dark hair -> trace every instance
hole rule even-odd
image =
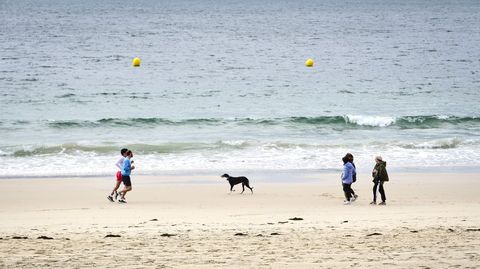
[[[346,156],[342,158],[343,163],[345,164],[350,161],[348,159]]]
[[[354,159],[353,155],[351,153],[347,153],[345,156],[345,159],[346,157],[348,161],[353,163],[353,159]]]
[[[126,148],[122,148],[120,152],[122,156],[129,150]]]
[[[129,149],[126,153],[127,157],[128,156],[132,155],[132,151],[130,150]]]

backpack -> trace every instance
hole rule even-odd
[[[352,173],[352,178],[353,182],[356,182],[356,178],[357,180],[356,176],[357,176],[355,164],[352,162],[352,164],[354,168],[353,175]]]

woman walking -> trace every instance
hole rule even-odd
[[[380,193],[382,201],[379,205],[386,205],[386,197],[383,185],[383,183],[389,181],[388,172],[387,174],[386,166],[386,162],[384,161],[383,160],[381,156],[376,156],[375,158],[376,164],[372,172],[374,186],[373,187],[373,201],[369,204],[375,205],[376,203],[377,192],[377,188]]]
[[[355,192],[353,188],[351,188],[351,185],[356,182],[356,175],[357,177],[356,171],[356,167],[354,163],[354,158],[352,154],[351,153],[347,153],[345,156],[349,162],[353,165],[354,169],[352,177],[352,184],[350,185],[351,193],[351,200],[352,202],[356,200],[358,197],[358,196]]]
[[[341,175],[343,189],[346,200],[344,202],[345,206],[351,204],[352,192],[351,185],[353,182],[353,174],[355,173],[355,169],[351,162],[350,163],[348,159],[346,156],[342,158],[343,164],[344,162],[342,177]]]

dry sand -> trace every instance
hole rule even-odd
[[[132,177],[134,190],[127,197],[128,205],[108,202],[106,196],[113,184],[113,179],[89,178],[65,179],[0,179],[0,268],[194,268],[402,268],[480,268],[480,207],[479,174],[392,174],[392,181],[386,184],[388,206],[370,206],[372,184],[366,175],[359,175],[362,181],[353,185],[360,197],[352,205],[344,206],[341,186],[337,174],[311,174],[300,183],[257,183],[252,179],[255,193],[239,195],[240,186],[235,193],[229,195],[227,183],[216,176],[189,177],[185,176]],[[42,235],[54,239],[39,239]],[[206,182],[201,184],[190,183],[196,181]],[[304,220],[288,220],[296,217]],[[121,237],[105,237],[117,234]]]

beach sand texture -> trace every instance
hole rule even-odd
[[[114,180],[97,178],[55,179],[5,179],[0,182],[3,191],[0,197],[0,268],[264,268],[478,268],[480,264],[480,197],[477,186],[479,174],[396,174],[386,186],[388,206],[370,206],[372,185],[367,175],[359,175],[362,181],[353,185],[360,197],[353,205],[344,207],[341,186],[336,174],[310,174],[311,181],[303,183],[257,183],[251,179],[255,194],[239,194],[240,186],[234,194],[228,194],[229,185],[217,175],[196,177],[181,176],[133,177],[133,192],[127,196],[128,204],[109,203],[106,198]],[[188,183],[196,180],[208,181],[204,184]]]

